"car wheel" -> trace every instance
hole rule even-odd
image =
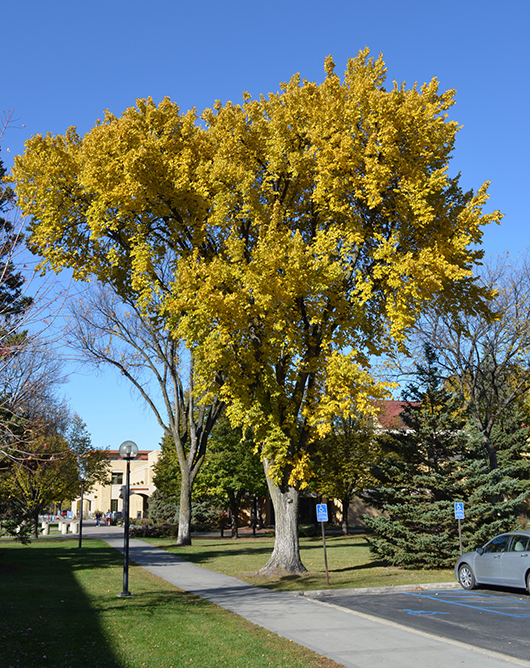
[[[459,578],[459,582],[463,588],[467,590],[471,590],[475,588],[476,584],[475,578],[473,573],[471,569],[467,564],[463,564],[459,569],[458,574]],[[527,584],[529,580],[527,575]]]
[[[526,575],[526,587],[529,594],[530,594],[530,570]]]

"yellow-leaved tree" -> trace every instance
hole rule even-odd
[[[475,285],[471,271],[480,258],[481,225],[501,219],[500,213],[483,214],[487,187],[465,194],[447,171],[458,125],[446,117],[455,92],[439,92],[436,79],[420,88],[394,84],[386,91],[384,60],[370,58],[367,48],[350,61],[342,79],[335,74],[332,58],[325,60],[326,77],[321,85],[295,76],[276,93],[254,100],[246,94],[241,105],[217,103],[199,119],[194,112],[183,114],[167,99],[157,106],[150,100],[140,100],[119,118],[109,114],[82,138],[72,129],[63,136],[33,137],[13,171],[21,208],[32,217],[29,245],[54,268],[71,267],[77,279],[92,275],[136,299],[140,309],[156,309],[160,323],[185,340],[192,354],[196,391],[206,398],[215,392],[226,405],[232,423],[251,428],[263,459],[275,512],[276,539],[274,551],[264,570],[303,571],[297,536],[298,493],[311,476],[310,445],[327,433],[334,416],[368,413],[371,399],[383,396],[387,388],[369,374],[369,355],[378,355],[403,341],[425,302],[438,293],[448,310],[486,310],[487,291]]]

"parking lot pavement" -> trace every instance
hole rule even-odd
[[[530,661],[530,641],[528,632],[530,616],[530,597],[522,590],[503,591],[490,588],[471,591],[456,589],[411,591],[394,593],[386,592],[361,595],[334,590],[316,598],[322,602],[395,623],[412,629],[508,655],[526,661]]]

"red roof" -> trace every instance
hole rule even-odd
[[[376,416],[376,420],[382,428],[389,429],[406,428],[406,426],[403,422],[401,415],[408,405],[408,402],[396,400],[381,400],[376,402],[376,406],[380,409]],[[410,405],[415,406],[419,405],[419,402],[410,402]]]
[[[148,456],[150,451],[143,451],[139,450],[137,456],[130,461],[144,461],[148,460]],[[107,459],[112,460],[117,460],[122,459],[119,454],[119,450],[108,450],[107,453]]]

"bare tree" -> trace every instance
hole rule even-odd
[[[37,337],[27,337],[22,340],[15,352],[11,352],[0,369],[0,461],[18,461],[26,456],[27,443],[46,430],[47,419],[51,419],[50,407],[56,405],[56,390],[64,381],[62,370],[62,362],[50,348]],[[57,422],[56,415],[52,421]]]
[[[118,297],[110,288],[99,285],[84,292],[81,299],[71,307],[72,325],[70,332],[70,344],[84,361],[96,366],[109,365],[117,369],[133,386],[153,412],[163,430],[174,442],[181,472],[181,479],[178,544],[191,544],[191,491],[196,476],[204,460],[208,436],[225,407],[214,393],[205,403],[205,397],[196,398],[194,390],[193,364],[186,356],[182,346],[161,323],[159,317],[140,312],[132,300]],[[184,375],[188,377],[187,383],[182,382]]]
[[[530,388],[530,267],[528,255],[513,263],[507,254],[485,265],[477,280],[495,292],[490,306],[494,317],[489,317],[485,314],[461,315],[459,319],[449,317],[436,307],[436,303],[425,313],[418,330],[418,337],[421,343],[430,343],[436,351],[440,365],[444,370],[448,379],[464,398],[481,435],[483,445],[488,454],[490,469],[497,469],[497,451],[491,439],[492,431],[508,407],[526,394]]]

